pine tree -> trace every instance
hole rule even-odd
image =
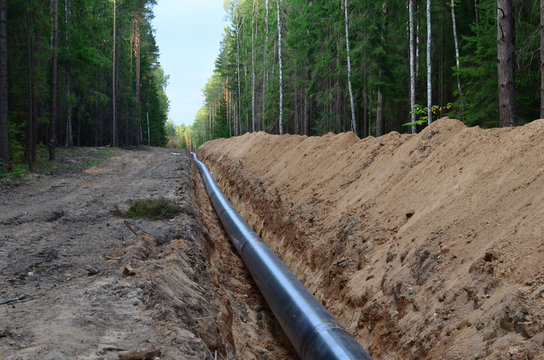
[[[73,145],[72,113],[71,94],[71,65],[69,57],[70,49],[70,40],[69,36],[70,32],[70,4],[69,0],[65,0],[65,41],[66,51],[68,58],[65,65],[66,69],[66,104],[67,108],[66,125],[66,147],[72,147]]]
[[[351,63],[349,43],[349,28],[348,5],[348,0],[345,0],[344,4],[345,18],[345,25],[347,57],[348,84],[349,94],[350,98],[351,120],[351,131],[357,133],[355,113],[353,95],[351,77]]]
[[[540,113],[540,118],[544,118],[544,0],[541,0],[540,3],[540,72],[541,76],[540,93],[541,100]]]
[[[416,124],[414,124],[416,119],[415,116],[415,84],[416,80],[415,75],[415,44],[414,21],[414,0],[409,0],[408,6],[409,8],[409,26],[410,58],[410,110],[412,127],[412,132],[413,134],[417,132]]]
[[[499,100],[499,123],[501,127],[515,126],[515,102],[514,89],[515,85],[514,72],[514,18],[512,0],[497,0],[497,28],[498,68]]]
[[[49,137],[49,160],[55,160],[55,151],[57,143],[56,128],[57,106],[57,80],[58,70],[57,66],[58,36],[58,0],[52,0],[52,20],[53,24],[52,47],[51,74],[51,107],[50,114]]]
[[[117,126],[117,98],[116,94],[117,88],[117,72],[116,68],[117,60],[116,51],[117,29],[117,4],[116,0],[113,0],[113,30],[112,61],[112,124],[112,146],[115,147],[118,145]]]
[[[8,89],[7,48],[7,0],[0,0],[0,159],[7,163],[10,161],[8,133]]]
[[[281,28],[280,5],[280,0],[277,0],[277,16],[278,38],[278,53],[279,75],[279,117],[278,121],[279,127],[279,134],[283,136],[283,81],[282,74],[283,70],[282,63],[282,41]]]
[[[431,11],[431,0],[427,0],[426,6],[427,22],[427,57],[426,55],[427,63],[427,111],[427,120],[428,124],[432,124],[432,65],[431,58],[432,34]]]

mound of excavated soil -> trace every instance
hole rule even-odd
[[[394,132],[379,138],[360,139],[351,133],[319,137],[279,136],[255,133],[227,140],[212,141],[199,148],[198,156],[210,167],[220,186],[242,215],[290,268],[376,359],[543,359],[544,349],[544,120],[535,121],[523,127],[504,129],[467,128],[459,121],[445,118],[434,123],[417,135],[402,135]]]

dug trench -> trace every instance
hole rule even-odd
[[[222,190],[250,225],[294,273],[364,347],[377,359],[544,359],[544,191],[544,119],[521,127],[505,129],[466,128],[460,121],[443,118],[416,135],[403,135],[394,132],[379,138],[360,139],[351,133],[313,137],[290,135],[279,136],[257,133],[208,142],[197,151],[200,160],[208,166]]]

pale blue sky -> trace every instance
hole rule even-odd
[[[160,52],[160,62],[166,74],[170,76],[169,83],[166,92],[170,102],[170,108],[169,117],[173,119],[176,125],[183,123],[187,125],[192,124],[198,110],[203,104],[202,90],[213,72],[215,60],[219,53],[219,46],[227,23],[225,19],[226,13],[223,7],[223,0],[158,0],[154,10],[153,26],[156,31],[156,39]]]

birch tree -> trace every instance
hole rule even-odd
[[[279,130],[279,134],[283,136],[283,87],[282,70],[283,72],[282,63],[282,43],[281,28],[280,5],[280,0],[277,0],[277,16],[278,38],[278,50],[279,72]]]
[[[235,135],[241,135],[241,94],[240,71],[240,35],[241,27],[239,22],[237,22],[236,44],[237,48],[236,54],[237,58],[236,60],[237,68],[237,91],[238,95],[237,104],[237,123],[235,127]]]
[[[265,0],[265,38],[263,60],[264,68],[263,75],[263,79],[262,102],[262,120],[261,122],[264,129],[265,122],[266,100],[266,90],[268,79],[268,61],[267,56],[268,52],[269,30],[269,0]]]
[[[251,53],[252,59],[252,131],[255,132],[255,79],[256,75],[255,70],[255,18],[255,0],[253,0],[252,19],[252,41],[251,45],[252,49],[252,55]]]
[[[431,11],[431,0],[427,0],[426,12],[427,14],[427,60],[427,92],[428,124],[432,124],[432,75],[431,48],[432,44]]]
[[[345,18],[345,29],[347,56],[348,86],[350,98],[351,118],[351,129],[355,134],[357,133],[356,124],[355,111],[354,104],[352,87],[351,80],[351,61],[350,57],[349,36],[349,28],[348,5],[348,0],[345,0],[344,4]]]
[[[497,0],[497,40],[498,78],[499,108],[499,125],[502,127],[510,127],[515,125],[515,103],[514,88],[515,84],[514,73],[514,20],[512,0]]]
[[[7,0],[0,0],[0,159],[7,163],[10,161],[8,131],[8,87],[7,48]]]
[[[410,105],[411,123],[413,124],[411,128],[412,134],[414,134],[417,132],[417,128],[415,124],[416,119],[415,108],[415,57],[414,40],[415,42],[414,33],[414,0],[408,0],[409,14],[409,41],[410,73]]]
[[[50,113],[49,136],[49,160],[55,160],[55,150],[57,141],[56,130],[56,126],[57,106],[56,102],[57,92],[57,71],[58,25],[58,0],[53,0],[52,5],[53,26],[52,45],[51,77],[51,106]]]
[[[457,74],[456,72],[457,85],[459,96],[462,100],[462,92],[459,71],[460,67],[459,54],[459,50],[457,30],[457,25],[455,11],[455,0],[451,0],[451,11],[453,31],[454,42],[455,52],[456,66]]]

